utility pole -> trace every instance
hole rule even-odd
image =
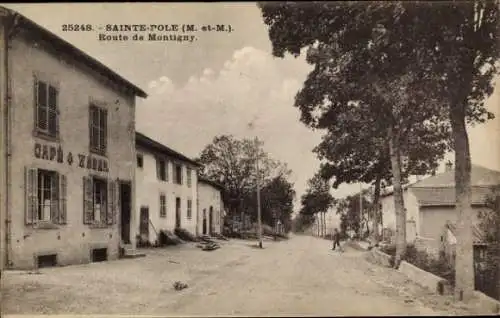
[[[263,249],[262,238],[261,210],[260,185],[260,174],[259,165],[258,140],[256,136],[255,138],[256,152],[256,169],[257,175],[256,179],[257,189],[257,203],[258,231],[259,247]]]
[[[360,239],[362,235],[362,228],[363,208],[363,198],[362,194],[363,188],[362,190],[362,186],[360,183],[360,193],[359,197],[360,213],[358,233]]]

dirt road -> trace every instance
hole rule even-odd
[[[362,252],[348,249],[345,253],[338,253],[330,250],[330,242],[316,238],[296,235],[289,240],[279,242],[265,241],[263,250],[254,247],[255,243],[235,240],[224,244],[221,249],[211,252],[204,252],[191,245],[177,248],[147,250],[147,258],[45,269],[39,274],[28,274],[24,272],[7,272],[4,276],[2,289],[3,295],[2,310],[4,314],[95,314],[208,315],[284,316],[343,315],[442,315],[473,314],[472,309],[452,304],[449,298],[437,296],[417,286],[397,271],[377,266],[365,261]],[[174,281],[182,281],[190,286],[185,290],[177,291],[172,288]]]

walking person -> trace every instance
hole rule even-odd
[[[334,229],[333,238],[333,245],[332,250],[335,250],[337,246],[338,248],[338,249],[341,253],[342,251],[342,249],[340,243],[340,234],[337,228]]]

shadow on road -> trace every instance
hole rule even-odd
[[[250,243],[252,244],[247,244],[248,247],[256,249],[264,249],[264,246],[261,248],[258,243]]]

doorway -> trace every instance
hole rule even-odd
[[[131,244],[130,235],[131,213],[131,184],[128,182],[119,182],[119,199],[120,213],[121,237],[124,244]]]
[[[140,227],[139,229],[140,233],[141,241],[145,242],[149,242],[149,208],[145,206],[144,206],[140,208]]]
[[[202,227],[203,225],[202,231],[203,235],[206,235],[207,233],[207,220],[206,209],[203,209],[203,222]]]
[[[210,206],[209,211],[209,234],[212,235],[214,230],[213,227],[213,208],[214,207]]]
[[[176,197],[176,207],[175,222],[175,226],[176,228],[180,228],[181,226],[181,201],[180,197]]]

